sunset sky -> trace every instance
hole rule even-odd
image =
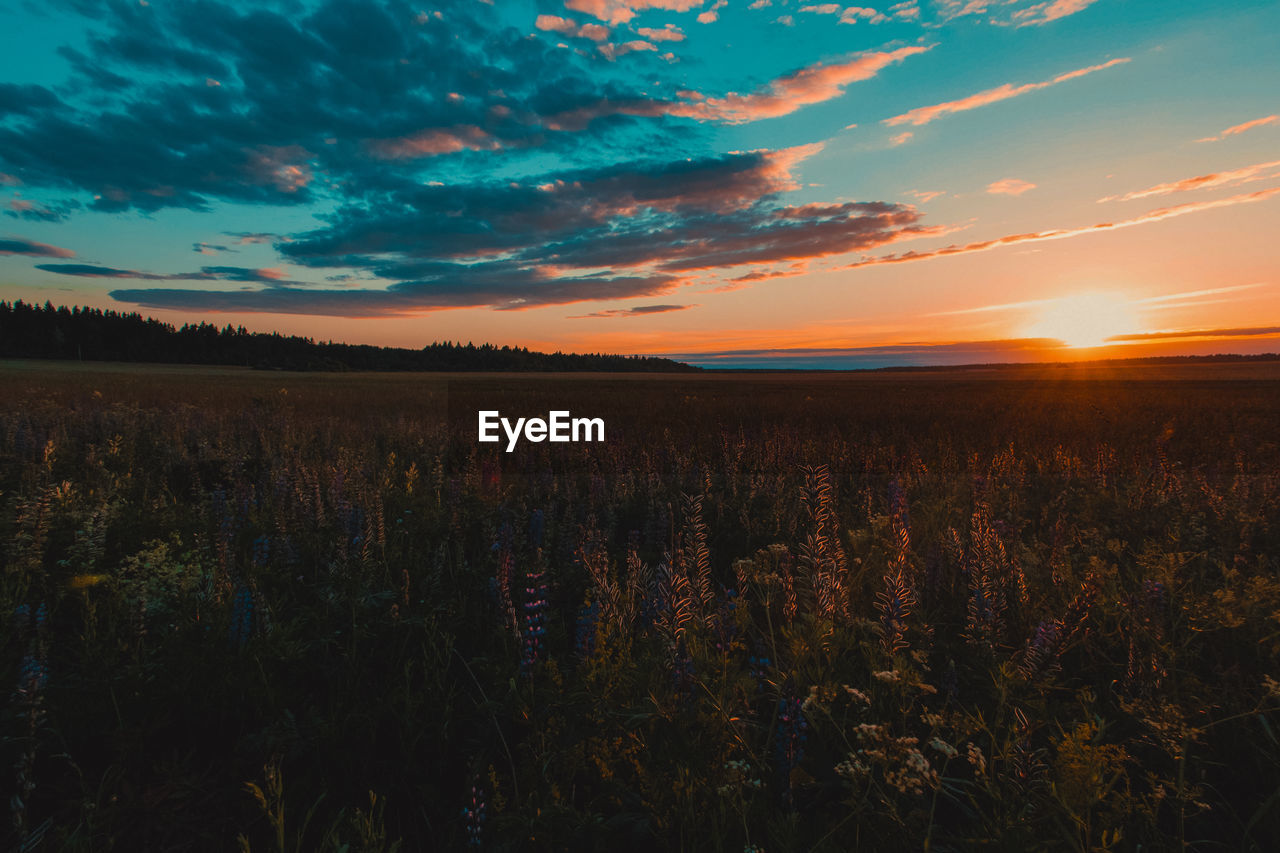
[[[206,0],[6,0],[0,13],[0,298],[138,311],[178,324],[204,320],[355,343],[418,347],[435,340],[485,341],[540,349],[665,354],[706,365],[839,367],[1280,350],[1280,3],[1159,0],[925,0],[857,6],[776,0],[560,0],[418,3],[335,0],[233,4]]]

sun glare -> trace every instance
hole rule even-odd
[[[1057,339],[1070,348],[1089,348],[1102,346],[1113,336],[1140,331],[1137,314],[1131,302],[1123,297],[1105,293],[1085,293],[1053,300],[1047,304],[1039,318],[1025,333],[1028,337]]]

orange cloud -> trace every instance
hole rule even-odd
[[[1227,137],[1239,134],[1260,127],[1271,125],[1280,124],[1280,115],[1275,114],[1248,121],[1228,128],[1222,131],[1216,136],[1208,137],[1197,140],[1199,142],[1208,142],[1219,141]]]
[[[535,26],[538,30],[557,32],[570,37],[586,38],[594,41],[601,42],[609,38],[611,31],[608,27],[593,23],[584,24],[580,26],[571,19],[554,15],[540,14],[535,21]]]
[[[612,24],[621,24],[632,20],[638,12],[650,9],[685,12],[703,5],[704,0],[567,0],[565,4],[566,8],[587,14]]]
[[[884,120],[884,124],[891,126],[904,124],[923,125],[945,115],[969,110],[1012,98],[1026,93],[1042,89],[1101,70],[1129,62],[1130,58],[1117,58],[1101,64],[1070,71],[1046,81],[1019,85],[1006,84],[956,100],[914,109],[906,113]]]
[[[989,184],[986,190],[989,194],[1001,194],[1013,196],[1018,196],[1036,187],[1036,184],[1016,178],[1005,178]]]
[[[462,125],[447,129],[428,129],[412,135],[389,139],[371,141],[370,146],[379,156],[390,159],[402,159],[451,153],[463,150],[496,150],[501,147],[500,143],[479,127],[472,125]]]
[[[1206,174],[1177,181],[1160,184],[1144,189],[1117,196],[1109,196],[1099,199],[1099,203],[1113,201],[1125,201],[1194,190],[1237,185],[1274,176],[1262,174],[1271,170],[1280,168],[1280,160],[1257,164],[1228,171]]]
[[[656,46],[649,42],[641,40],[633,40],[621,44],[603,43],[598,45],[598,51],[609,60],[614,61],[618,57],[635,51],[657,51]]]
[[[682,30],[669,23],[660,29],[645,27],[640,28],[636,31],[639,35],[655,42],[661,42],[666,41],[677,42],[684,41],[686,37]]]
[[[788,115],[803,106],[826,101],[841,95],[848,84],[872,78],[885,67],[929,50],[932,46],[908,46],[885,52],[868,52],[845,62],[812,65],[776,79],[757,92],[748,94],[731,93],[722,98],[708,98],[697,103],[673,105],[669,114],[736,124]]]
[[[811,65],[776,79],[755,93],[745,94],[731,93],[721,98],[712,98],[690,89],[678,92],[681,101],[667,101],[640,99],[626,101],[602,100],[592,105],[560,113],[546,119],[545,125],[551,130],[579,130],[597,118],[609,115],[628,115],[640,117],[670,116],[735,124],[788,115],[804,106],[825,101],[843,94],[844,87],[851,83],[872,78],[881,70],[910,56],[928,51],[933,46],[911,46],[885,52],[867,52],[845,62]]]
[[[1044,24],[1076,13],[1094,4],[1098,0],[1053,0],[1053,2],[1043,2],[1014,12],[1012,16],[1018,27]]]

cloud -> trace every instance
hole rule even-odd
[[[380,157],[399,159],[440,155],[466,150],[495,150],[502,147],[500,142],[475,124],[445,129],[430,129],[399,138],[372,140],[368,146]]]
[[[1000,194],[1014,196],[1018,196],[1036,187],[1036,184],[1023,180],[1015,178],[1004,178],[987,185],[986,192],[990,194]]]
[[[920,203],[925,204],[939,197],[947,195],[945,191],[917,191],[909,191],[907,194],[917,199]]]
[[[686,37],[684,33],[680,28],[668,23],[661,29],[646,27],[637,28],[637,34],[654,42],[677,42],[684,41]]]
[[[1263,201],[1280,194],[1280,186],[1216,200],[1190,203],[1156,210],[1128,220],[1100,223],[1092,226],[1070,229],[1060,229],[1011,235],[989,240],[960,245],[954,245],[931,251],[887,255],[861,260],[839,268],[847,270],[871,265],[902,263],[955,255],[986,251],[1009,245],[1070,238],[1100,232],[1117,230],[1213,209]]]
[[[60,51],[73,73],[58,93],[42,87],[0,84],[0,171],[9,183],[73,190],[95,211],[209,209],[214,202],[305,206],[349,195],[420,170],[432,159],[464,160],[477,152],[543,150],[553,156],[606,150],[621,139],[633,146],[672,136],[668,128],[640,128],[638,118],[668,118],[662,94],[675,86],[600,74],[602,64],[627,52],[654,52],[653,42],[637,40],[610,46],[607,26],[552,14],[539,19],[546,32],[504,26],[495,12],[466,0],[440,0],[445,14],[419,14],[404,4],[356,0],[318,0],[317,4],[286,9],[272,4],[183,3],[140,6],[121,2],[82,7],[96,19],[85,44]],[[607,121],[570,126],[549,117],[614,102],[647,107],[606,111]],[[575,34],[607,45],[600,52],[558,50],[550,38],[570,29]],[[603,1],[587,5],[613,17],[623,9],[695,7],[686,1],[623,4]],[[672,41],[679,29],[664,27],[655,31]]]
[[[214,276],[200,273],[154,274],[135,270],[114,268],[99,265],[83,264],[36,264],[35,268],[44,271],[66,276],[90,278],[117,278],[161,281],[178,280],[212,280]]]
[[[898,147],[906,143],[914,137],[914,133],[910,131],[904,131],[889,138],[890,147]]]
[[[382,289],[321,290],[297,287],[277,287],[254,290],[217,291],[170,289],[126,289],[110,291],[111,298],[149,308],[242,313],[276,313],[357,317],[410,316],[433,310],[485,306],[501,310],[519,310],[597,300],[609,300],[658,295],[674,290],[683,280],[671,275],[625,276],[552,276],[541,270],[501,264],[468,271],[456,265],[450,273],[440,269],[437,277],[416,281],[399,282]]]
[[[1249,337],[1267,337],[1280,336],[1280,326],[1264,327],[1230,328],[1189,330],[1176,330],[1118,335],[1107,338],[1111,342],[1127,342],[1152,341],[1191,338],[1223,339]]]
[[[664,10],[678,12],[685,12],[703,5],[704,0],[566,0],[565,8],[587,14],[614,25],[626,23],[634,18],[637,13],[647,10]]]
[[[1182,307],[1187,304],[1195,304],[1188,301],[1201,297],[1253,289],[1268,285],[1262,282],[1180,292],[1130,300],[1130,304],[1137,306],[1145,306],[1147,310]],[[1050,298],[1026,300],[1014,302],[989,304],[945,311],[935,312],[926,316],[948,316],[1011,311],[1052,304],[1060,300],[1056,297]]]
[[[845,87],[852,83],[873,78],[882,70],[905,59],[928,51],[931,46],[907,46],[888,51],[872,51],[860,54],[842,62],[810,65],[774,80],[758,91],[748,94],[731,93],[721,98],[706,98],[695,103],[672,106],[669,114],[736,124],[788,115],[804,106],[830,100],[843,94]]]
[[[921,126],[944,116],[977,108],[1039,90],[1128,62],[1130,58],[1117,58],[1104,63],[1067,72],[1045,81],[1020,85],[1006,84],[959,99],[914,109],[906,113],[884,120],[884,124],[891,126],[906,124]]]
[[[611,34],[611,30],[607,27],[598,24],[590,23],[580,26],[572,19],[553,15],[541,14],[535,19],[535,27],[540,30],[556,32],[566,36],[584,38],[598,42],[607,40]]]
[[[574,315],[567,319],[610,318],[643,316],[685,310],[696,307],[696,305],[664,304],[637,306],[630,308],[604,310],[582,315]]]
[[[619,44],[603,43],[598,46],[598,51],[609,60],[614,61],[617,57],[638,51],[657,51],[656,45],[643,40],[633,40]]]
[[[70,258],[75,256],[75,251],[18,237],[0,238],[0,255],[21,255],[41,257]]]
[[[915,366],[1001,363],[1042,360],[1046,353],[1061,348],[1058,342],[1040,339],[1008,339],[1002,340],[951,342],[917,342],[859,347],[790,347],[687,352],[662,354],[688,363],[711,368],[858,369],[873,369],[894,366]]]
[[[992,7],[996,7],[996,12],[989,17],[989,22],[996,25],[1021,27],[1041,25],[1070,16],[1093,5],[1098,0],[1035,0],[1029,3],[1025,0],[935,0],[941,20],[946,21],[965,16],[986,15],[993,12]]]
[[[197,242],[193,244],[193,251],[202,254],[209,255],[221,252],[235,252],[236,250],[224,245],[216,244],[212,244],[204,242]]]
[[[894,17],[904,21],[915,21],[919,19],[920,15],[920,8],[918,4],[915,0],[905,0],[905,2],[900,2],[889,7],[889,11]]]
[[[443,308],[486,306],[509,310],[584,301],[648,297],[672,291],[698,271],[800,261],[872,249],[935,232],[912,206],[877,201],[785,205],[779,196],[798,187],[792,170],[822,146],[812,145],[774,151],[748,152],[672,162],[638,162],[550,175],[519,182],[490,179],[438,187],[407,181],[368,201],[348,204],[331,215],[326,226],[276,246],[286,261],[315,269],[358,270],[387,286],[337,291],[273,285],[261,291],[135,289],[116,291],[115,298],[147,306],[365,316],[412,313]],[[251,280],[208,266],[200,272],[235,281]]]
[[[236,238],[235,241],[237,245],[283,242],[290,241],[290,237],[268,232],[222,232],[227,236]]]
[[[879,71],[908,57],[928,51],[933,46],[911,46],[888,51],[873,51],[857,54],[842,62],[813,64],[777,78],[750,94],[730,93],[722,97],[711,97],[693,90],[680,90],[677,94],[679,100],[658,100],[649,98],[603,99],[591,104],[549,116],[545,120],[546,127],[557,130],[574,130],[583,128],[600,118],[619,115],[656,118],[666,116],[730,124],[738,124],[788,115],[807,105],[823,102],[842,95],[847,84],[873,78]]]
[[[1276,176],[1268,173],[1280,168],[1280,159],[1227,171],[1211,173],[1162,184],[1116,196],[1108,196],[1098,199],[1100,203],[1114,201],[1125,201],[1202,189],[1233,186]]]
[[[855,24],[860,20],[865,20],[873,24],[877,24],[884,23],[890,19],[885,15],[872,8],[855,6],[846,8],[841,14],[839,21],[842,24]]]
[[[1029,7],[1012,12],[1012,19],[1018,27],[1041,25],[1072,15],[1085,9],[1094,4],[1098,0],[1052,0],[1052,2],[1044,2],[1036,3]]]
[[[188,272],[161,274],[89,264],[35,264],[36,269],[65,276],[104,279],[132,279],[148,281],[224,281],[265,284],[279,286],[302,283],[289,281],[282,271],[271,268],[252,268],[228,266],[204,266],[197,272]]]
[[[718,10],[727,5],[727,0],[718,0],[706,11],[699,14],[696,19],[698,23],[705,24],[709,24],[717,21],[719,17]]]
[[[60,222],[66,220],[72,212],[80,208],[80,203],[74,200],[66,200],[52,205],[48,205],[21,198],[13,198],[7,203],[5,213],[11,217],[23,219],[30,221],[53,222]]]
[[[1208,142],[1219,141],[1233,135],[1237,135],[1256,128],[1280,124],[1280,115],[1275,114],[1248,121],[1225,129],[1217,135],[1197,140],[1199,142]]]

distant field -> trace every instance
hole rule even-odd
[[[75,850],[422,850],[659,850],[1269,849],[1280,828],[1280,379],[1274,363],[795,374],[325,374],[60,362],[1,362],[0,367],[0,660],[11,691],[3,732],[15,848]],[[606,420],[601,444],[521,444],[512,454],[475,440],[479,408],[530,417],[560,408]]]

